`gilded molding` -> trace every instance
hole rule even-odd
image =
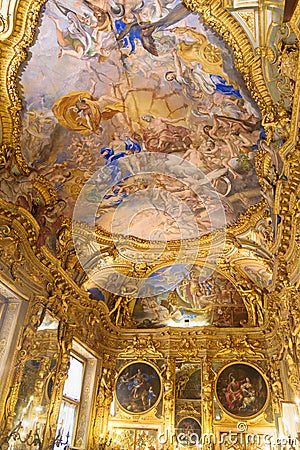
[[[276,242],[276,250],[277,256],[275,270],[276,268],[276,290],[280,290],[282,286],[288,281],[287,267],[287,263],[290,259],[290,255],[294,253],[296,245],[295,239],[296,235],[293,225],[298,216],[298,210],[299,204],[297,200],[300,190],[300,178],[299,155],[299,146],[297,146],[294,151],[288,155],[287,159],[290,171],[288,182],[283,186],[280,201],[280,211],[279,213],[282,220],[281,225],[281,233]]]
[[[249,318],[245,328],[237,330],[208,327],[203,330],[183,331],[180,335],[178,330],[163,330],[153,334],[153,338],[146,337],[145,330],[134,330],[138,335],[132,337],[133,330],[122,330],[109,321],[109,311],[104,303],[93,300],[80,288],[83,278],[77,264],[78,260],[72,246],[72,225],[70,219],[65,219],[62,233],[58,236],[59,250],[56,258],[44,247],[37,247],[39,227],[34,218],[26,211],[1,201],[1,242],[6,244],[1,257],[6,276],[22,290],[30,291],[31,286],[36,285],[32,301],[44,304],[59,320],[73,327],[68,339],[64,336],[61,341],[62,356],[66,359],[60,362],[63,376],[56,384],[58,399],[63,379],[66,374],[66,363],[69,353],[68,341],[74,336],[82,340],[99,355],[106,354],[97,395],[93,433],[96,448],[102,426],[105,431],[112,388],[107,389],[107,385],[115,375],[115,361],[111,356],[153,358],[168,356],[194,359],[202,357],[205,352],[218,360],[226,360],[230,358],[258,360],[263,359],[280,348],[289,354],[288,363],[289,378],[295,389],[300,385],[295,376],[295,366],[290,347],[282,340],[275,340],[276,331],[284,331],[275,314],[284,312],[277,310],[272,314],[272,308],[278,301],[280,292],[290,273],[298,269],[293,266],[289,269],[288,263],[298,254],[296,244],[299,203],[298,197],[300,184],[299,149],[288,155],[286,167],[290,169],[288,183],[283,183],[276,202],[281,201],[280,214],[282,221],[276,242],[271,249],[278,254],[277,277],[272,285],[279,291],[273,296],[259,290],[237,270],[232,256],[246,246],[247,235],[243,241],[236,239],[256,226],[266,215],[268,208],[266,199],[252,207],[233,224],[226,228],[225,254],[230,257],[219,260],[218,270],[234,283],[244,299]],[[33,41],[38,21],[39,10],[44,2],[26,2],[22,0],[19,6],[20,14],[27,18],[24,22],[17,18],[15,31],[7,40],[0,43],[0,53],[5,55],[1,77],[1,99],[0,112],[2,119],[3,139],[0,163],[3,168],[13,151],[15,165],[15,172],[28,175],[29,170],[23,158],[19,144],[21,122],[19,114],[21,103],[17,93],[17,76],[20,65],[26,58],[26,49]],[[264,79],[261,55],[255,54],[246,33],[234,18],[216,1],[186,0],[187,5],[202,14],[205,21],[217,31],[233,49],[236,65],[244,77],[251,94],[261,108],[269,140],[274,130],[280,128],[288,131],[290,117],[280,104],[273,103]],[[96,230],[96,238],[111,268],[140,279],[175,261],[181,249],[199,248],[196,264],[202,265],[213,241],[217,244],[222,237],[222,230],[195,240],[167,242],[162,255],[152,263],[143,264],[125,259],[120,250],[140,251],[151,250],[153,257],[161,253],[161,243],[146,241],[138,238],[112,235],[99,227]],[[34,180],[33,186],[47,205],[52,205],[56,199],[56,192],[46,179],[40,177]],[[257,172],[260,180],[268,176],[272,160],[266,152],[259,151],[256,160]],[[274,405],[278,410],[281,397],[278,375],[273,364],[270,368],[270,379],[273,386]],[[209,408],[212,395],[212,372],[207,368],[205,388],[206,402],[204,407]],[[52,405],[49,421],[48,443],[53,432],[58,402]],[[297,118],[295,102],[290,130],[297,131]],[[211,411],[207,410],[205,414],[205,423],[208,429],[212,429]],[[294,133],[281,150],[282,155],[288,153]],[[238,332],[248,333],[251,337],[235,340],[233,335]],[[13,393],[7,411],[10,416],[16,397]],[[86,225],[80,225],[87,237],[92,230]],[[9,26],[0,18],[0,29]],[[165,400],[170,401],[169,394],[165,388]],[[295,93],[298,103],[299,81]],[[72,261],[64,259],[72,253]],[[259,259],[267,265],[270,261]],[[20,352],[20,362],[25,354]],[[253,246],[253,258],[257,257]],[[266,349],[265,338],[270,345]],[[26,351],[26,345],[22,345],[22,350]],[[107,407],[103,410],[103,401]],[[166,411],[171,414],[169,406]]]
[[[17,10],[14,15],[13,30],[9,35],[5,34],[0,37],[1,72],[0,77],[0,94],[1,98],[0,111],[2,134],[2,146],[0,152],[0,161],[8,161],[12,152],[19,173],[27,175],[30,171],[22,155],[20,148],[20,138],[21,122],[20,113],[22,106],[18,91],[17,80],[21,63],[25,61],[28,55],[26,50],[32,43],[36,34],[40,10],[45,1],[31,1],[21,0],[18,2],[9,2],[9,4],[17,3]]]

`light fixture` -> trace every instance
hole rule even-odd
[[[57,435],[54,440],[54,446],[52,447],[60,447],[61,445],[64,446],[64,450],[70,447],[68,446],[69,442],[70,432],[68,431],[64,438],[64,435],[63,428],[60,428]]]
[[[112,442],[112,436],[111,438],[110,433],[108,433],[104,436],[100,436],[99,444],[98,445],[98,449],[101,450],[108,450],[112,448],[111,446]]]
[[[19,421],[11,431],[8,435],[6,441],[9,445],[9,441],[20,442],[31,448],[34,447],[40,450],[42,449],[42,442],[41,438],[42,432],[40,425],[38,421],[38,413],[40,410],[36,407],[36,412],[37,414],[33,421],[31,426],[29,425],[31,421],[27,417],[27,421],[25,418],[31,405],[33,401],[33,396],[31,396],[26,406],[23,410]]]
[[[30,447],[34,446],[40,450],[42,449],[42,443],[40,435],[41,430],[37,421],[34,421],[33,427],[26,431],[23,422],[22,417],[17,424],[8,435],[7,442],[9,443],[10,439],[16,442],[18,441]]]

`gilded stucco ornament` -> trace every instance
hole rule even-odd
[[[202,393],[201,397],[202,409],[202,420],[204,432],[209,434],[213,432],[213,411],[214,391],[215,373],[212,367],[212,358],[205,356],[203,360],[202,367]]]
[[[263,359],[266,356],[260,351],[261,347],[261,343],[258,341],[251,342],[245,337],[241,338],[234,336],[229,336],[223,341],[218,341],[216,346],[220,349],[215,353],[214,357],[219,357],[232,358],[233,355],[236,358],[244,359],[253,358]]]
[[[299,195],[300,172],[299,165],[299,149],[297,145],[293,152],[289,153],[287,160],[289,171],[288,181],[283,185],[280,200],[279,214],[281,218],[281,232],[277,237],[276,244],[274,247],[274,253],[276,250],[276,258],[274,270],[275,275],[274,280],[275,281],[274,285],[275,289],[279,291],[288,281],[289,277],[287,269],[287,264],[292,261],[297,252],[296,237],[296,229],[293,225],[297,219],[297,198]],[[295,274],[291,274],[294,279]]]
[[[62,385],[66,376],[71,337],[81,339],[99,355],[106,351],[93,416],[92,436],[96,450],[101,433],[106,431],[115,373],[115,359],[111,356],[158,358],[168,355],[197,358],[207,345],[207,352],[217,359],[262,359],[269,355],[265,348],[265,338],[269,339],[270,352],[279,352],[280,361],[285,355],[289,381],[294,392],[299,392],[299,374],[297,370],[299,317],[295,317],[295,323],[289,323],[287,317],[292,299],[299,299],[299,291],[292,285],[286,285],[289,276],[295,276],[297,268],[288,264],[295,258],[298,236],[294,222],[299,219],[299,148],[287,158],[289,178],[276,201],[281,201],[280,214],[282,221],[280,232],[275,237],[269,230],[269,241],[276,240],[269,248],[278,254],[273,285],[277,292],[271,296],[256,288],[232,263],[231,255],[245,247],[245,241],[235,238],[255,226],[264,218],[269,205],[266,200],[251,208],[234,224],[227,227],[226,246],[227,259],[222,257],[220,261],[220,270],[235,284],[244,298],[250,320],[245,325],[250,333],[256,333],[254,338],[235,339],[232,335],[227,339],[224,330],[183,331],[180,341],[173,330],[159,333],[147,338],[138,334],[133,338],[131,333],[117,328],[123,326],[124,297],[120,297],[120,310],[114,306],[109,311],[103,303],[90,298],[80,287],[85,279],[72,246],[71,220],[65,219],[57,238],[57,252],[56,257],[43,246],[37,246],[40,227],[30,214],[1,200],[1,266],[4,278],[23,292],[34,291],[36,295],[30,301],[32,320],[35,320],[34,305],[47,306],[58,319],[70,323],[72,329],[60,334],[60,372],[55,385],[57,396],[56,403],[51,405],[51,416],[46,435],[49,443],[54,434]],[[213,26],[233,48],[237,65],[243,74],[250,91],[261,107],[269,141],[274,132],[282,129],[284,134],[288,133],[290,120],[289,114],[281,104],[272,102],[262,73],[261,58],[272,59],[269,47],[258,50],[261,54],[255,55],[241,28],[228,12],[224,11],[218,2],[193,2],[189,5],[200,11],[208,24]],[[32,42],[41,3],[35,2],[25,24],[19,24],[15,33],[10,39],[15,49],[5,55],[3,76],[7,76],[7,90],[3,92],[4,101],[0,106],[3,130],[3,141],[1,167],[11,163],[14,173],[28,175],[29,171],[19,147],[20,119],[18,113],[21,107],[17,92],[16,74],[20,64],[26,57],[25,48]],[[169,242],[158,260],[154,263],[141,261],[122,265],[125,259],[115,247],[114,236],[98,228],[97,239],[106,260],[117,269],[138,278],[146,277],[157,269],[175,261],[180,245],[179,241]],[[28,352],[38,350],[33,338],[38,322],[28,325],[26,332],[22,337],[12,392],[7,405],[5,424],[9,423],[17,397],[19,371]],[[207,429],[211,429],[212,405],[212,383],[211,360],[207,360],[204,365],[203,412]],[[39,178],[34,180],[33,185],[45,205],[53,206],[56,200],[56,192],[47,180]],[[297,49],[282,46],[282,56],[279,60],[281,73],[286,77],[288,69],[293,82]],[[277,360],[270,365],[270,372],[275,410],[279,410],[282,391],[276,369]],[[196,263],[203,264],[211,241],[210,235],[205,237],[188,241],[187,246],[200,246]],[[268,178],[272,161],[271,156],[263,152],[257,156],[257,173],[262,178]],[[118,237],[123,249],[145,250],[150,248],[150,243],[141,239]],[[165,373],[165,404],[172,400],[172,376]],[[154,259],[160,252],[160,244],[151,243]],[[264,326],[267,337],[253,327]],[[283,300],[281,309],[271,310]],[[278,341],[274,338],[276,330],[282,338]],[[290,338],[286,333],[287,329],[292,332]],[[128,307],[132,300],[128,294]],[[167,411],[171,416],[170,402]],[[25,12],[25,2],[20,2]]]
[[[30,248],[29,252],[36,251],[36,265],[41,267],[46,264],[50,270],[48,273],[46,293],[44,295],[44,301],[55,315],[64,320],[68,320],[74,323],[78,323],[79,318],[83,325],[88,320],[90,324],[97,328],[97,323],[101,322],[106,329],[114,329],[104,317],[111,318],[113,323],[119,326],[124,326],[123,322],[127,316],[126,324],[130,322],[134,300],[129,293],[117,296],[118,301],[113,301],[107,317],[107,307],[101,302],[97,302],[76,288],[77,292],[74,296],[74,286],[71,281],[75,279],[74,272],[80,274],[80,268],[76,269],[76,263],[74,267],[75,256],[69,251],[73,248],[67,246],[66,253],[67,259],[63,259],[64,263],[60,265],[59,273],[55,273],[51,268],[53,257],[46,249],[37,247],[34,243],[36,242],[38,231],[34,229],[35,222],[32,222],[30,226],[27,224],[22,245],[26,247],[26,232],[31,233],[31,237],[28,236]],[[263,315],[261,311],[261,293],[252,291],[252,285],[250,281],[243,278],[242,274],[232,269],[230,259],[221,261],[219,269],[222,274],[236,285],[243,297],[248,313],[249,319],[246,325],[254,326],[263,322]],[[124,273],[130,276],[134,273],[137,278],[145,276],[149,269],[147,265],[139,263],[132,267],[129,265],[123,267]],[[82,314],[76,317],[76,311],[74,311],[74,306],[79,298],[82,306],[87,309],[87,320]],[[59,237],[59,242],[63,251],[65,244],[69,242],[68,223],[66,223],[66,231]],[[18,250],[20,257],[16,259],[14,254],[14,258],[11,262],[16,277],[20,278],[16,270],[18,265],[22,265],[22,253]],[[160,263],[159,266],[152,266],[151,272],[153,272],[159,267],[170,264],[170,259],[166,260],[165,264]],[[92,319],[89,315],[89,308],[94,308],[94,312],[98,315]],[[205,251],[202,260],[197,261],[201,266],[205,260]],[[66,266],[72,278],[68,277],[65,271]],[[89,336],[95,335],[95,331],[90,330]],[[84,330],[84,326],[80,325],[80,330]],[[15,245],[14,239],[11,239],[11,243]],[[6,213],[6,220],[10,215]],[[123,314],[124,307],[127,314]],[[71,259],[71,255],[74,260],[72,263]],[[205,239],[209,242],[209,238]]]
[[[272,111],[270,99],[265,88],[262,88],[259,61],[254,55],[250,44],[246,38],[241,45],[241,38],[245,34],[242,28],[228,12],[219,7],[220,5],[205,2],[200,5],[196,2],[190,5],[193,9],[197,9],[202,12],[205,20],[217,30],[232,47],[235,55],[237,67],[244,73],[246,81],[253,96],[258,102],[264,112],[268,108]],[[10,73],[11,87],[7,90],[14,95],[14,114],[13,121],[15,125],[13,136],[15,136],[14,144],[13,159],[16,164],[16,169],[25,174],[30,172],[23,161],[19,145],[19,128],[20,122],[17,113],[21,103],[17,100],[16,79],[16,71],[21,59],[26,56],[22,46],[18,44],[19,55],[14,57],[13,62],[10,66]],[[86,280],[76,260],[75,254],[71,248],[70,238],[70,221],[64,220],[63,229],[59,236],[59,245],[57,256],[63,263],[63,268],[70,273],[71,277],[79,284]],[[46,205],[55,203],[55,192],[50,184],[41,178],[34,180],[34,186],[43,199]],[[236,233],[238,229],[248,227],[249,221],[254,222],[255,213],[260,217],[260,208],[257,206],[250,209],[248,213],[242,216],[236,224],[228,227],[228,232]],[[24,47],[33,39],[33,32],[37,18],[38,9],[35,2],[29,16],[28,14],[26,33],[23,37]],[[120,257],[109,234],[98,228],[97,233],[97,241],[111,242],[112,250],[108,250],[110,263]],[[145,268],[135,263],[130,271],[135,277],[141,277],[155,270],[154,266]],[[131,242],[139,248],[148,248],[149,244],[145,241],[135,238],[130,238]],[[167,246],[176,250],[180,243],[175,241]],[[209,237],[201,239],[201,247],[207,242],[209,246]],[[3,137],[4,147],[8,145],[5,141],[6,133]],[[253,77],[248,74],[251,72],[256,73]],[[260,83],[259,92],[255,86]],[[169,259],[169,253],[167,253],[165,260]],[[270,123],[268,116],[265,123]],[[7,149],[5,157],[7,160]],[[72,256],[69,255],[71,249]]]
[[[184,357],[189,358],[196,358],[198,354],[198,346],[192,334],[190,337],[184,338],[182,339],[181,344],[178,350],[178,354]],[[189,335],[192,333],[188,333]]]
[[[163,373],[161,374],[163,379],[163,394],[164,410],[164,414],[166,419],[165,424],[165,433],[169,429],[171,429],[173,424],[174,419],[175,393],[175,387],[176,383],[175,378],[175,372],[176,368],[175,359],[168,357],[165,360],[165,367]]]
[[[275,105],[270,95],[264,76],[261,58],[263,51],[259,52],[262,54],[256,56],[250,41],[245,31],[241,25],[227,10],[222,7],[219,1],[216,1],[208,3],[195,0],[185,1],[187,6],[201,14],[205,22],[216,30],[230,46],[233,51],[235,59],[235,64],[239,71],[243,74],[246,84],[254,99],[258,104],[262,112],[263,120],[263,124],[266,130],[267,140],[270,144],[272,140],[276,129],[282,129],[284,134],[288,135],[290,117],[282,110],[279,104]],[[268,54],[268,59],[272,56]]]
[[[126,346],[126,348],[118,355],[121,357],[130,357],[134,356],[138,358],[151,357],[157,358],[159,357],[163,357],[163,353],[159,350],[160,344],[159,342],[155,342],[153,338],[150,335],[146,337],[140,336],[135,336],[130,344]]]
[[[280,364],[277,358],[273,356],[270,360],[269,364],[269,368],[268,377],[269,377],[272,397],[272,401],[274,406],[274,413],[280,414],[281,403],[284,399],[283,386],[281,379]]]
[[[270,362],[270,376],[277,378],[275,388],[275,392],[273,392],[275,407],[278,407],[278,403],[280,396],[280,386],[278,380],[280,373],[275,371],[275,367],[280,371],[280,366],[285,367],[288,375],[288,382],[296,397],[299,390],[300,383],[299,364],[299,332],[300,324],[299,310],[300,300],[299,290],[286,279],[282,284],[282,289],[271,296],[270,301],[270,307],[273,307],[274,311],[269,313],[274,315],[274,330],[276,330],[276,336],[270,346],[273,352]]]
[[[94,419],[92,423],[92,449],[98,449],[100,437],[104,435],[108,432],[108,419],[111,402],[112,402],[114,386],[116,374],[116,360],[109,354],[105,353],[103,356],[102,368],[100,378],[99,378],[94,411],[93,415]]]

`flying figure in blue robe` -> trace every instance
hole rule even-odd
[[[159,20],[153,23],[143,22],[139,23],[136,18],[131,23],[127,24],[121,19],[116,20],[115,23],[116,30],[119,34],[117,38],[118,41],[123,40],[124,47],[128,47],[131,43],[131,49],[130,54],[135,53],[135,39],[139,40],[146,51],[158,57],[158,52],[152,34],[165,29],[174,24],[186,18],[186,17],[193,12],[187,8],[184,4],[180,3],[173,8],[168,14]]]
[[[139,143],[133,141],[129,138],[126,138],[124,142],[125,144],[125,151],[116,154],[112,148],[108,147],[104,147],[100,150],[100,154],[103,156],[106,161],[105,165],[109,169],[111,177],[110,185],[111,184],[115,185],[133,174],[127,170],[124,176],[119,166],[120,159],[133,154],[141,152],[141,147]]]

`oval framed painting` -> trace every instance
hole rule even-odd
[[[191,417],[183,417],[178,423],[176,429],[176,438],[178,443],[188,448],[192,447],[193,449],[197,444],[197,447],[200,443],[201,437],[201,426],[199,422],[195,418]]]
[[[156,368],[149,363],[140,361],[138,362],[130,363],[123,367],[119,373],[117,378],[115,390],[116,398],[118,404],[125,412],[132,414],[141,414],[146,413],[157,405],[161,399],[162,391],[162,383],[160,375]]]
[[[252,418],[263,412],[267,407],[269,399],[269,389],[265,377],[259,369],[247,363],[231,363],[221,369],[217,377],[215,392],[218,403],[223,410],[230,415],[236,418]]]

